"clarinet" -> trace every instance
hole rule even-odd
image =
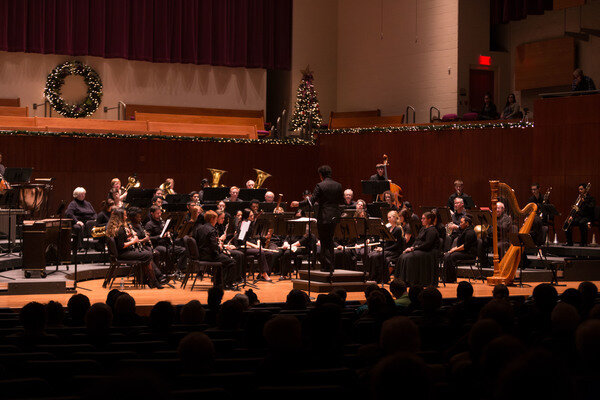
[[[137,238],[137,235],[133,229],[132,225],[128,222],[127,223],[126,232],[128,229],[129,233],[128,234],[129,238]],[[135,249],[141,252],[142,250],[142,243],[138,241],[138,242],[133,245]]]

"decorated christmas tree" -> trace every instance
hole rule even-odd
[[[314,87],[313,78],[313,74],[308,65],[305,70],[301,71],[302,75],[302,79],[297,91],[297,97],[294,109],[294,112],[290,121],[290,130],[295,131],[308,127],[310,119],[312,128],[318,128],[322,122],[322,118],[316,92]]]

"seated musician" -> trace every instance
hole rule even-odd
[[[438,232],[439,237],[443,239],[445,244],[446,234],[446,228],[442,221],[442,219],[438,209],[434,207],[431,211],[435,218],[434,222],[434,226],[435,226]]]
[[[111,199],[114,198],[110,195],[115,188],[119,194],[121,202],[125,200],[127,196],[127,193],[122,186],[121,182],[119,178],[114,178],[111,180],[109,193],[107,198]]]
[[[227,198],[223,200],[226,202],[241,202],[242,200],[238,198],[239,194],[239,188],[235,186],[232,186],[230,189],[230,196]]]
[[[156,196],[156,195],[152,198],[151,202],[151,206],[156,206],[162,209],[162,205],[166,203],[165,202],[164,199],[160,196]],[[151,212],[149,209],[148,212],[144,218],[143,219],[143,223],[146,224],[151,218]]]
[[[402,209],[399,214],[399,225],[402,230],[404,239],[407,246],[411,246],[414,242],[415,238],[413,234],[413,228],[411,225],[411,212],[407,209]]]
[[[199,192],[195,191],[191,191],[193,192],[190,192],[190,200],[194,202],[195,203],[200,204],[200,196]]]
[[[117,207],[114,206],[114,201],[110,199],[106,199],[101,203],[102,209],[96,216],[95,226],[98,227],[103,226],[107,226],[111,214],[113,209]]]
[[[123,202],[121,199],[120,191],[116,188],[112,188],[109,193],[109,195],[108,199],[112,200],[114,202],[115,208],[123,208]]]
[[[346,208],[356,208],[356,203],[353,199],[354,192],[349,188],[344,191],[344,202],[343,207]]]
[[[382,282],[387,283],[392,272],[392,264],[396,262],[406,247],[406,243],[403,236],[403,232],[400,226],[399,216],[397,211],[392,210],[388,212],[387,217],[388,222],[386,226],[395,240],[385,242],[385,250],[381,247],[376,247],[373,251],[369,252],[367,263],[369,270],[370,279],[375,280],[380,283]],[[382,256],[383,249],[385,251]],[[385,260],[382,259],[385,255]]]
[[[449,247],[454,247],[454,242],[462,232],[460,226],[460,221],[462,217],[466,215],[464,200],[460,197],[456,197],[454,200],[454,207],[453,205],[454,212],[452,215],[452,221],[448,223],[447,227],[449,232],[450,232],[448,241],[451,246]],[[448,244],[447,244],[445,248],[448,248]]]
[[[437,284],[436,269],[435,263],[436,259],[435,255],[439,248],[439,239],[437,229],[433,226],[434,216],[431,212],[427,212],[422,215],[422,222],[423,226],[418,235],[413,246],[407,248],[399,258],[396,264],[395,278],[402,280],[410,285],[415,285],[428,286]]]
[[[204,178],[201,181],[201,188],[199,192],[199,202],[201,203],[203,202],[204,190],[205,188],[209,188],[210,186],[208,179]]]
[[[577,209],[568,217],[568,221],[570,221],[570,226],[565,232],[567,241],[565,245],[568,246],[573,246],[573,240],[572,235],[573,227],[578,227],[580,232],[580,246],[587,246],[588,228],[588,224],[592,222],[594,218],[595,200],[589,193],[586,193],[586,184],[583,183],[578,185],[579,194],[583,199]]]
[[[252,199],[250,202],[250,208],[254,214],[255,217],[259,214],[260,210],[260,202],[256,199]]]
[[[308,190],[304,190],[302,194],[302,201],[304,201],[311,198],[312,196],[312,192]],[[298,209],[295,215],[297,217],[302,217],[306,215],[305,211],[301,208],[298,208]]]
[[[150,209],[150,220],[145,225],[145,229],[148,233],[154,249],[158,254],[158,260],[167,262],[167,257],[172,256],[177,260],[177,271],[184,271],[187,261],[187,253],[185,247],[175,244],[172,237],[171,232],[167,231],[162,238],[161,235],[165,223],[161,218],[163,210],[157,206],[152,206]]]
[[[252,180],[248,180],[245,185],[247,189],[254,189],[255,185],[255,182]]]
[[[457,246],[451,248],[444,256],[444,266],[445,282],[449,283],[453,283],[457,281],[456,264],[458,261],[465,260],[475,260],[477,256],[477,236],[473,227],[471,216],[466,215],[461,218],[460,223],[461,233],[457,240]]]
[[[159,188],[155,190],[154,197],[158,197],[162,199],[163,203],[165,203],[165,194],[163,190]]]
[[[496,213],[497,217],[498,235],[498,249],[499,257],[502,258],[507,249],[510,248],[509,233],[513,231],[513,222],[512,217],[505,212],[505,205],[501,202],[497,202]]]
[[[292,260],[294,263],[294,269],[299,271],[302,261],[302,257],[308,257],[312,249],[313,258],[317,253],[317,240],[315,235],[311,232],[310,237],[308,233],[308,223],[304,235],[300,237],[296,236],[287,236],[284,241],[282,247],[283,253],[281,257],[281,280],[290,279]]]
[[[411,224],[414,228],[417,233],[420,229],[421,229],[422,225],[420,217],[416,214],[414,213],[412,205],[409,201],[404,201],[402,204],[402,208],[406,209],[410,212],[411,216]]]
[[[252,229],[252,224],[254,221],[255,216],[251,209],[244,209],[242,212],[242,222],[248,221],[251,222],[251,226],[247,231],[245,240],[239,240],[239,230],[242,228],[240,223],[239,228],[235,234],[234,241],[238,250],[245,252],[246,255],[254,256],[258,259],[260,275],[259,279],[269,282],[273,282],[269,276],[270,269],[274,262],[273,252],[263,251],[262,244],[260,246],[257,239],[250,239],[249,236]]]
[[[458,179],[454,181],[454,186],[455,192],[451,195],[449,197],[447,204],[448,207],[451,212],[455,212],[454,204],[454,200],[459,197],[463,199],[464,209],[468,210],[474,208],[475,206],[474,202],[471,196],[470,196],[463,191],[464,184],[463,181]]]
[[[86,200],[85,201],[86,191],[83,187],[76,187],[73,192],[73,199],[69,204],[65,212],[65,216],[71,219],[73,224],[72,227],[73,247],[79,250],[83,245],[83,238],[91,235],[91,230],[95,224],[96,218],[96,213],[91,203]]]
[[[191,236],[195,238],[198,248],[200,260],[204,261],[221,262],[223,266],[222,274],[223,276],[223,282],[220,282],[218,273],[213,277],[215,285],[223,285],[228,290],[233,290],[233,283],[239,278],[236,275],[236,261],[230,256],[224,254],[219,244],[217,233],[215,227],[217,220],[217,214],[213,211],[207,211],[205,214],[205,223],[196,226]]]
[[[399,211],[398,207],[394,204],[394,199],[392,193],[389,191],[385,191],[382,195],[383,202],[388,206],[390,210],[397,211]]]
[[[163,287],[158,281],[154,272],[152,251],[142,249],[139,244],[140,240],[136,235],[135,231],[130,228],[126,220],[127,216],[125,209],[120,208],[113,210],[111,217],[107,226],[106,236],[114,238],[118,255],[118,259],[134,261],[139,261],[142,265],[144,271],[146,282],[150,288],[155,288],[162,289]]]
[[[369,214],[368,214],[366,201],[362,199],[358,199],[356,202],[356,211],[364,211],[365,217],[365,218],[369,218]]]
[[[265,194],[265,202],[268,203],[274,203],[275,194],[271,191],[267,191]]]
[[[153,262],[151,265],[155,276],[161,284],[165,284],[171,278],[162,273],[158,267],[159,263],[158,264],[159,253],[154,249],[148,233],[144,228],[142,224],[142,210],[136,207],[131,207],[127,209],[127,216],[130,222],[131,227],[139,240],[138,244],[144,252],[150,250],[153,254]]]

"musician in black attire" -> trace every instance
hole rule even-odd
[[[376,174],[372,175],[369,179],[369,180],[374,181],[382,181],[387,180],[385,177],[385,165],[383,164],[377,164],[376,167]]]
[[[152,288],[154,287],[162,289],[162,285],[159,283],[155,274],[156,267],[152,261],[153,255],[151,250],[142,248],[140,239],[127,222],[127,215],[125,210],[121,208],[116,208],[112,213],[106,231],[106,236],[114,238],[117,251],[117,258],[124,260],[133,260],[138,261],[142,264],[147,284]]]
[[[450,247],[454,245],[454,242],[462,232],[460,226],[460,221],[462,217],[466,215],[466,212],[463,199],[457,196],[454,200],[454,212],[452,215],[452,221],[448,224],[448,228],[451,230],[451,234],[449,236],[449,241]],[[448,242],[445,248],[448,248]]]
[[[210,187],[208,179],[204,178],[201,181],[201,189],[198,193],[198,199],[199,203],[203,203],[204,189],[208,187]]]
[[[541,212],[541,206],[543,202],[543,197],[540,192],[540,188],[538,183],[532,183],[531,188],[532,196],[528,199],[527,203],[533,203],[537,204],[538,208],[538,213]]]
[[[320,254],[322,271],[332,271],[333,265],[334,243],[333,239],[334,235],[335,225],[334,218],[340,217],[341,213],[340,206],[344,202],[342,185],[331,178],[332,171],[330,166],[326,165],[317,168],[322,181],[316,185],[311,200],[306,200],[299,203],[297,201],[292,202],[292,206],[306,208],[311,207],[315,204],[318,205],[317,216],[317,227],[318,233],[321,243],[321,249]]]
[[[144,228],[142,224],[142,211],[136,207],[130,207],[127,211],[131,227],[139,240],[139,243],[144,251],[151,251],[153,254],[153,262],[151,265],[157,280],[162,284],[166,283],[170,278],[162,273],[158,267],[159,264],[160,254],[154,249],[148,233]]]
[[[110,218],[112,211],[115,207],[114,206],[114,200],[110,199],[102,201],[102,211],[96,215],[96,220],[94,226],[97,227],[102,227],[102,226],[106,227]],[[96,250],[100,251],[104,250],[105,241],[105,237],[101,237],[97,238]]]
[[[343,203],[344,208],[348,209],[349,208],[356,208],[356,203],[353,199],[353,191],[350,189],[346,189],[343,194],[344,196],[344,205]]]
[[[214,279],[215,285],[224,285],[225,289],[229,290],[234,289],[232,285],[236,278],[235,274],[236,264],[235,260],[231,257],[224,254],[219,244],[216,228],[214,228],[217,220],[217,214],[213,211],[207,211],[205,214],[205,223],[201,225],[197,225],[191,236],[195,238],[198,248],[200,260],[205,261],[221,262],[223,266],[222,274],[223,276],[223,282],[219,282],[219,274],[215,274]]]
[[[420,285],[425,286],[437,284],[435,261],[436,252],[439,248],[439,238],[437,230],[433,224],[435,216],[430,212],[425,212],[421,218],[423,225],[415,241],[414,246],[407,248],[399,258],[396,264],[395,278],[400,279],[411,285]]]
[[[578,186],[579,195],[582,199],[577,209],[573,211],[569,218],[571,221],[570,227],[565,231],[567,240],[565,246],[573,246],[572,232],[573,227],[578,227],[580,231],[580,238],[581,236],[580,245],[583,246],[587,246],[588,224],[594,219],[595,199],[588,193],[586,193],[586,184],[584,182]]]
[[[454,204],[454,200],[458,197],[463,199],[464,208],[468,210],[476,207],[471,196],[463,192],[463,188],[464,184],[462,180],[455,180],[454,184],[455,192],[451,195],[450,195],[448,200],[447,205],[450,211],[455,211]]]
[[[251,209],[244,209],[242,212],[242,222],[246,221],[250,222],[250,226],[243,241],[239,237],[242,224],[240,223],[234,235],[233,243],[237,248],[238,250],[243,252],[258,259],[260,274],[259,279],[269,282],[273,282],[269,276],[274,260],[274,253],[268,251],[264,251],[261,244],[257,243],[259,239],[250,240],[250,235],[254,225],[255,216]]]
[[[174,244],[172,237],[170,232],[166,231],[164,237],[160,237],[164,227],[165,222],[161,220],[162,210],[159,206],[152,206],[150,209],[150,220],[145,225],[145,229],[149,235],[155,252],[158,252],[160,261],[166,261],[168,256],[174,255],[177,262],[177,271],[184,271],[187,261],[187,254],[185,247]]]
[[[242,200],[238,198],[239,194],[239,188],[235,186],[232,186],[230,189],[230,196],[223,200],[223,201],[228,202],[241,202]]]
[[[77,187],[73,192],[73,199],[69,204],[65,212],[65,216],[71,219],[73,224],[72,227],[73,247],[79,249],[83,246],[83,237],[89,237],[92,229],[96,221],[96,213],[91,203],[86,200],[85,201],[86,191],[83,187]]]
[[[391,234],[394,238],[394,241],[385,241],[385,263],[382,254],[383,248],[377,248],[373,251],[369,252],[367,265],[369,266],[370,271],[370,279],[379,282],[387,283],[392,270],[391,269],[392,263],[396,262],[406,247],[406,243],[403,236],[403,231],[399,224],[399,216],[397,212],[393,210],[388,212],[387,216],[388,222],[387,226]]]
[[[457,246],[450,249],[444,256],[444,267],[445,281],[449,283],[453,283],[457,281],[456,262],[464,260],[474,260],[477,256],[477,236],[472,224],[472,219],[468,216],[462,216],[460,222],[460,227],[462,231],[457,240]]]
[[[308,257],[312,250],[312,254],[316,254],[317,245],[317,240],[315,234],[308,235],[308,226],[307,224],[306,232],[302,237],[294,236],[289,236],[284,239],[284,243],[282,245],[283,249],[283,253],[280,258],[281,262],[281,280],[289,279],[289,276],[292,270],[291,265],[294,261],[294,269],[298,270],[301,266],[302,258]]]

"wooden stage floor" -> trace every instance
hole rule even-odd
[[[162,290],[154,289],[136,289],[126,284],[124,290],[135,298],[137,306],[145,309],[159,301],[165,300],[177,304],[183,304],[194,299],[199,300],[202,304],[206,304],[207,298],[207,290],[206,285],[201,289],[195,288],[193,292],[188,289],[172,288],[166,287]],[[261,302],[284,302],[288,293],[293,288],[290,280],[278,281],[279,276],[273,276],[273,283],[263,282],[257,282],[257,288],[253,289]],[[0,307],[19,308],[32,301],[46,303],[51,300],[57,301],[66,306],[72,293],[64,294],[41,294],[19,295],[6,295],[0,296]],[[88,296],[92,304],[98,302],[105,302],[109,290],[102,288],[102,279],[79,282],[77,292]],[[473,282],[475,297],[481,297],[491,296],[493,287],[479,282]],[[531,295],[533,289],[538,283],[533,282],[521,288],[516,286],[509,288],[511,295]],[[445,287],[441,286],[439,288],[444,298],[455,298],[457,284],[449,284]],[[560,293],[569,288],[577,288],[580,282],[560,282],[566,286],[558,286],[556,290]],[[363,292],[350,292],[347,299],[365,301]],[[225,291],[224,300],[230,299],[238,293],[243,293],[244,289],[240,291]],[[112,288],[120,288],[118,279]],[[600,286],[600,282],[595,282],[596,285]],[[386,284],[385,288],[390,289]]]

